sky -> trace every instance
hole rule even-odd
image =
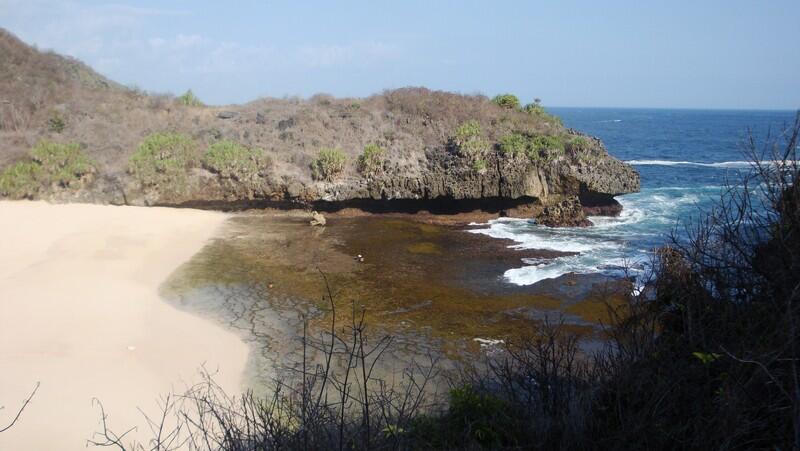
[[[261,97],[308,96],[321,92],[338,96],[365,96],[393,88],[419,86],[471,94],[515,93],[524,103],[539,97],[548,106],[769,109],[800,108],[800,0],[616,1],[504,1],[438,0],[370,1],[221,1],[217,0],[143,1],[0,0],[0,25],[30,44],[76,57],[115,81],[153,92],[179,94],[190,88],[205,102],[213,104],[241,103]]]

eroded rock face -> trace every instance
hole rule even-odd
[[[577,196],[571,196],[561,201],[545,207],[542,212],[536,219],[539,224],[551,227],[587,227],[593,225],[586,217],[581,204]]]
[[[267,171],[255,179],[246,181],[210,177],[203,171],[193,171],[191,189],[180,193],[156,193],[157,201],[148,199],[147,203],[174,204],[188,203],[197,206],[224,208],[225,204],[238,202],[242,207],[279,205],[284,207],[330,209],[344,206],[381,211],[396,208],[411,211],[422,210],[471,211],[476,209],[496,211],[503,215],[531,217],[548,226],[589,226],[587,215],[618,216],[622,208],[613,196],[639,191],[639,175],[632,167],[608,155],[600,142],[594,139],[591,151],[586,153],[568,153],[546,160],[533,160],[523,155],[507,155],[494,148],[483,156],[486,165],[479,171],[474,168],[471,159],[447,148],[429,149],[416,167],[412,168],[388,161],[380,175],[342,177],[332,182],[308,182],[299,177],[283,175],[279,179]]]
[[[590,161],[582,160],[577,157],[564,156],[550,161],[532,161],[524,156],[508,156],[496,151],[485,156],[486,168],[479,172],[474,170],[467,159],[445,149],[428,152],[425,169],[414,174],[390,168],[380,177],[365,179],[350,179],[318,186],[318,197],[309,201],[345,202],[357,199],[386,200],[425,200],[447,199],[458,201],[488,199],[529,199],[542,207],[555,206],[544,223],[551,225],[587,225],[586,213],[600,215],[618,215],[622,207],[613,197],[617,195],[639,191],[639,174],[630,166],[611,157],[604,150]]]

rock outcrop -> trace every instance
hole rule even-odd
[[[98,76],[87,66],[56,54],[40,52],[0,29],[0,59],[10,62],[0,69],[11,82],[0,84],[0,126],[6,138],[0,152],[0,171],[27,160],[31,144],[43,139],[78,144],[99,169],[93,183],[68,192],[55,193],[47,187],[34,190],[36,197],[56,200],[156,205],[188,205],[212,208],[236,208],[275,206],[325,211],[351,207],[380,211],[461,212],[485,209],[499,214],[537,216],[548,212],[542,223],[557,225],[585,221],[585,214],[618,214],[620,207],[613,196],[639,191],[639,176],[630,166],[610,156],[600,141],[567,128],[536,103],[524,108],[497,103],[478,95],[469,96],[420,88],[401,88],[365,98],[335,98],[321,94],[308,99],[262,99],[246,104],[216,108],[128,89]],[[190,153],[174,160],[167,148],[149,154],[151,171],[171,170],[169,175],[144,182],[132,168],[132,158],[148,137],[165,132],[177,135]],[[338,159],[336,170],[321,177],[311,169],[324,150]],[[212,146],[223,141],[239,153],[221,153],[218,158],[242,158],[210,164],[207,157]],[[28,102],[33,97],[43,99],[39,104]],[[5,123],[15,116],[26,120]],[[372,152],[370,161],[365,160],[368,148]]]
[[[572,196],[560,202],[545,207],[542,212],[536,219],[539,224],[551,227],[587,227],[593,225],[586,217],[578,197]]]

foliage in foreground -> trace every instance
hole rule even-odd
[[[30,152],[31,160],[18,162],[4,169],[0,174],[0,194],[14,199],[33,198],[41,191],[52,187],[65,188],[73,187],[85,176],[95,171],[94,162],[86,154],[77,143],[58,143],[46,140],[42,140],[33,147]]]
[[[429,384],[436,380],[435,364],[410,368],[399,385],[373,378],[372,369],[390,343],[386,337],[373,342],[365,334],[363,316],[343,330],[334,321],[329,332],[316,341],[304,337],[305,348],[322,352],[322,361],[303,361],[295,380],[281,380],[269,397],[228,398],[210,380],[166,401],[164,413],[176,417],[179,427],[163,431],[158,422],[151,424],[158,433],[147,449],[173,449],[189,443],[193,449],[252,450],[283,449],[555,449],[591,450],[752,449],[798,449],[800,445],[800,306],[800,190],[797,151],[800,115],[780,147],[774,140],[761,153],[752,141],[748,146],[754,161],[753,172],[727,191],[705,221],[688,225],[688,239],[673,237],[672,245],[657,252],[652,277],[645,277],[643,289],[627,296],[625,304],[609,309],[612,321],[605,331],[607,345],[589,356],[581,352],[579,337],[557,323],[546,322],[527,339],[508,344],[498,353],[449,377],[451,388],[447,402],[430,396]],[[95,444],[126,449],[122,439],[105,428],[92,440]]]

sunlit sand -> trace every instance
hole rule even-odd
[[[248,353],[247,347],[236,335],[208,321],[171,307],[159,297],[159,285],[178,267],[202,247],[226,217],[221,213],[180,209],[124,207],[89,205],[52,205],[41,202],[0,202],[0,407],[0,427],[5,426],[38,381],[42,385],[14,427],[0,435],[0,449],[85,449],[86,442],[100,426],[100,413],[92,398],[101,400],[109,416],[109,425],[119,432],[138,425],[140,434],[147,429],[138,407],[149,413],[157,412],[156,397],[198,380],[201,364],[211,371],[220,370],[214,379],[229,392],[238,392]]]

